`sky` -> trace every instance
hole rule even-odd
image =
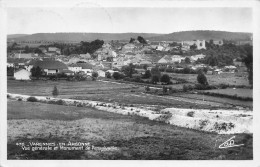
[[[24,34],[43,33],[66,32],[87,32],[110,33],[123,33],[127,32],[150,33],[170,33],[179,31],[196,30],[216,30],[236,32],[252,32],[253,28],[252,9],[250,8],[179,8],[175,8],[171,7],[167,8],[129,8],[82,8],[77,7],[71,8],[38,8],[24,8],[8,8],[7,13],[7,34]]]

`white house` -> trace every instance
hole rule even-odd
[[[68,66],[68,69],[76,73],[81,71],[82,69],[82,67],[76,64],[72,64]]]
[[[161,58],[158,62],[160,64],[170,63],[179,62],[179,63],[186,58],[179,55],[165,55],[165,56]]]
[[[163,46],[159,45],[156,50],[162,51],[164,48]]]
[[[15,80],[30,80],[31,72],[28,71],[24,69],[20,69],[20,70],[14,72],[14,76]]]
[[[98,77],[105,77],[105,71],[101,70],[98,70],[97,73],[98,73]]]
[[[202,59],[206,56],[202,54],[198,54],[200,55],[194,55],[190,57],[191,62],[197,61],[198,59]]]
[[[78,63],[77,65],[81,67],[81,71],[90,76],[92,76],[93,69],[93,65],[89,63]]]

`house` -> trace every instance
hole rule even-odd
[[[15,80],[30,80],[31,72],[28,71],[24,69],[20,69],[14,72],[14,76]]]
[[[15,53],[13,58],[20,59],[31,59],[36,58],[38,57],[31,53]]]
[[[36,62],[41,60],[37,60],[33,59],[28,62],[26,63],[25,64],[24,66],[27,71],[31,71],[31,70]]]
[[[136,70],[138,74],[140,74],[144,75],[146,71],[145,69],[134,69]]]
[[[192,41],[182,41],[182,43],[181,43],[183,48],[186,49],[190,49],[190,46],[195,45],[197,46],[197,50],[204,49],[206,49],[206,44],[205,40],[194,40]]]
[[[77,64],[70,64],[68,67],[68,69],[76,73],[80,72],[82,69],[82,67]]]
[[[160,51],[164,50],[164,47],[160,45],[158,46],[157,46],[156,50]]]
[[[225,66],[224,69],[225,72],[229,72],[234,73],[237,68],[235,66],[229,65],[231,66]]]
[[[59,72],[65,74],[68,76],[73,76],[75,73],[73,71],[66,69],[64,69]]]
[[[157,42],[151,42],[150,46],[152,49],[156,49],[159,45],[161,43]]]
[[[106,77],[105,73],[106,72],[102,70],[98,70],[97,73],[98,73],[98,77]]]
[[[87,59],[88,60],[92,58],[90,54],[88,53],[86,54],[80,54],[79,56],[83,59]]]
[[[17,68],[24,67],[24,66],[28,60],[29,59],[20,58],[22,59],[17,58],[19,59],[13,58],[8,58],[7,61],[7,67],[12,67]]]
[[[144,60],[140,62],[139,65],[148,65],[152,64],[150,61]]]
[[[60,71],[65,70],[63,69],[68,69],[68,67],[63,63],[62,62],[49,60],[50,61],[39,61],[35,62],[33,66],[35,67],[39,66],[46,74],[46,75],[50,75],[60,73]]]
[[[179,55],[165,55],[165,56],[161,58],[158,62],[160,64],[175,63],[176,62],[180,63],[181,61],[185,59],[186,58]]]
[[[213,74],[221,74],[222,73],[221,69],[217,69],[213,71]]]
[[[48,52],[56,52],[57,54],[61,54],[61,50],[59,48],[55,47],[49,47],[48,50]]]
[[[223,40],[213,40],[213,44],[221,46],[223,45]]]
[[[77,65],[81,67],[81,71],[90,76],[92,76],[93,69],[93,65],[89,63],[77,63]]]
[[[198,60],[198,59],[202,59],[206,57],[206,55],[200,54],[196,55],[194,55],[190,57],[191,62],[194,62]]]

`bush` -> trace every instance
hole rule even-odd
[[[197,77],[197,79],[198,83],[204,85],[208,85],[207,79],[205,75],[201,72],[200,72]]]
[[[56,100],[51,100],[46,103],[51,104],[63,105],[64,103],[64,101],[60,99],[61,100],[54,101]]]
[[[153,77],[152,75],[151,83],[156,84],[157,84],[158,81],[159,83],[159,76],[155,75]]]
[[[114,72],[113,74],[113,78],[116,80],[124,78],[123,77],[123,75],[118,72]]]
[[[59,93],[57,88],[55,84],[53,91],[52,90],[52,94],[54,97],[58,96]]]
[[[7,98],[10,98],[10,96],[11,95],[7,94]]]
[[[97,72],[93,72],[92,75],[93,78],[97,78],[98,77],[98,73]]]
[[[141,82],[142,81],[140,76],[138,76],[134,78],[133,81],[136,82]]]
[[[162,90],[163,88],[163,94],[166,94],[168,89],[167,87],[163,86]]]
[[[191,111],[187,113],[187,116],[192,117],[194,116],[194,111]]]
[[[33,102],[37,102],[38,100],[34,97],[30,97],[26,99],[28,100],[26,101]]]
[[[146,70],[144,75],[143,76],[144,79],[147,79],[151,77],[151,74],[150,70]]]
[[[186,92],[188,91],[188,86],[187,85],[183,85],[183,91]]]
[[[170,83],[170,79],[169,75],[165,74],[163,75],[162,75],[161,79],[160,77],[161,82],[168,84]]]

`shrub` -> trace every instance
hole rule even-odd
[[[151,77],[151,74],[150,70],[146,70],[144,75],[143,76],[144,79],[147,79]]]
[[[93,72],[92,75],[93,78],[97,78],[98,77],[98,73],[97,72]]]
[[[192,117],[194,116],[194,111],[191,111],[187,113],[187,116]]]
[[[155,75],[153,77],[152,75],[151,83],[156,84],[157,84],[158,81],[159,83],[159,76]]]
[[[163,86],[162,90],[163,88],[163,93],[166,94],[168,89],[167,87]]]
[[[228,88],[230,86],[227,84],[221,83],[219,86],[219,88],[224,89]]]
[[[52,94],[54,97],[58,96],[59,93],[57,88],[55,84],[53,91],[52,90]]]
[[[148,86],[146,86],[145,89],[148,93],[150,91],[150,87]]]
[[[197,77],[197,79],[198,83],[204,85],[208,85],[207,79],[205,75],[201,72],[200,72]]]
[[[56,101],[56,104],[61,105],[65,104],[64,103],[64,101],[60,99],[61,100]]]
[[[141,82],[141,78],[142,77],[138,76],[136,77],[135,77],[133,81],[136,82]]]
[[[188,86],[187,85],[183,85],[183,91],[186,92],[188,91]]]
[[[116,80],[121,79],[124,77],[118,72],[114,72],[113,74],[113,78]]]
[[[26,99],[28,100],[26,101],[33,102],[37,102],[38,100],[34,97],[30,97]]]
[[[18,101],[22,101],[22,99],[20,98],[18,98]]]
[[[111,73],[107,72],[106,71],[105,75],[107,78],[111,78]]]
[[[161,82],[168,84],[169,84],[170,80],[170,79],[169,75],[165,74],[163,75],[162,75],[161,79],[160,77]]]
[[[11,95],[7,94],[7,98],[10,98],[10,96]]]

